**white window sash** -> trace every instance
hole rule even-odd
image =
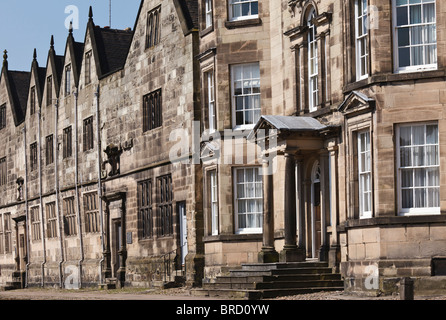
[[[243,94],[237,95],[235,94],[236,82],[243,83],[247,81],[258,81],[258,85],[260,90],[260,71],[259,63],[249,63],[251,64],[235,65],[231,66],[231,75],[232,83],[231,87],[232,93],[232,121],[234,130],[239,130],[252,129],[256,123],[259,119],[261,114],[261,102],[260,93]],[[258,108],[251,105],[244,105],[243,109],[243,123],[239,124],[237,122],[237,108],[236,104],[237,100],[237,97],[251,97],[249,96],[258,98]],[[236,69],[239,68],[245,69],[245,68],[255,67],[258,72],[259,78],[254,78],[246,79],[242,76],[241,80],[236,78]],[[246,123],[245,115],[246,111],[253,111],[253,124]],[[256,113],[258,114],[257,119],[256,118]],[[244,74],[243,70],[241,73]]]
[[[207,91],[208,96],[207,97],[209,121],[209,130],[212,134],[216,129],[216,118],[215,97],[215,92],[214,71],[212,70],[208,72],[207,73],[207,83],[208,93]]]
[[[415,184],[415,179],[413,177],[412,186],[403,188],[402,185],[402,170],[427,170],[423,172],[426,175],[428,168],[434,169],[439,168],[440,158],[439,160],[440,151],[438,125],[437,123],[416,123],[414,124],[408,124],[399,126],[397,130],[397,169],[398,206],[399,215],[407,216],[414,215],[421,215],[425,214],[434,215],[440,214],[440,207],[419,207],[403,208],[402,200],[403,196],[403,190],[423,190],[426,197],[426,192],[429,189],[439,189],[440,187],[439,179],[440,181],[440,171],[436,178],[438,182],[438,185],[432,186],[421,186],[417,187]],[[425,147],[427,146],[435,146],[438,148],[436,156],[437,156],[436,163],[435,165],[427,165],[409,166],[401,167],[401,150],[404,148]],[[402,128],[412,128],[416,126],[424,126],[424,136],[425,144],[413,144],[403,147],[400,144],[401,132]],[[437,125],[437,144],[426,144],[426,127],[430,125]],[[413,139],[413,133],[411,129],[411,139]],[[413,197],[412,202],[416,201],[415,197]]]
[[[218,235],[219,231],[219,227],[218,220],[219,220],[218,213],[218,189],[217,176],[216,171],[211,171],[210,174],[210,194],[211,216],[211,229],[212,235]]]
[[[372,172],[371,149],[371,142],[370,131],[363,131],[358,133],[358,171],[359,193],[359,215],[360,219],[371,218],[372,216]],[[365,146],[365,150],[362,150],[361,147],[364,142]],[[366,165],[363,168],[363,162]]]
[[[368,30],[367,26],[368,16],[368,6],[367,1],[361,0],[355,0],[355,33],[356,57],[356,76],[358,81],[364,79],[368,77],[368,57],[369,55],[368,50]],[[360,1],[364,7],[364,3],[367,9],[360,13],[359,8]],[[360,19],[362,22],[360,28],[367,31],[361,35],[359,34],[359,25]],[[365,52],[362,52],[362,47],[361,45],[364,40],[365,42]],[[365,59],[364,71],[362,65],[362,60]]]
[[[236,233],[239,234],[258,234],[263,232],[263,222],[262,224],[263,216],[263,182],[260,178],[261,181],[247,182],[247,175],[246,173],[248,169],[254,169],[261,170],[261,167],[245,167],[243,168],[238,168],[234,169],[234,193],[235,197],[234,205]],[[259,205],[259,212],[252,212],[248,211],[248,206],[245,206],[245,212],[239,213],[239,201],[251,201],[249,200],[258,201]],[[247,225],[243,227],[239,225],[239,216],[241,215],[245,216],[249,214],[250,215],[255,215],[254,220],[255,221],[259,220],[259,226],[253,226]],[[260,182],[261,184],[262,197],[250,196],[245,196],[250,187],[253,187],[254,193],[256,187]],[[238,185],[243,185],[245,195],[243,197],[238,194]],[[237,180],[238,174],[241,170],[243,173],[243,182],[238,184]],[[254,171],[253,180],[257,176],[261,176]],[[254,185],[250,185],[251,182]]]
[[[319,91],[318,84],[319,69],[318,62],[318,43],[317,36],[316,27],[311,20],[315,17],[315,13],[314,9],[309,15],[308,22],[309,29],[308,38],[308,82],[309,108],[310,112],[316,111],[319,102],[318,95]]]
[[[401,48],[409,49],[409,53],[414,47],[422,47],[423,49],[423,53],[421,58],[424,60],[425,64],[419,64],[415,65],[411,63],[414,61],[409,61],[409,66],[400,67],[400,55],[399,51],[400,49],[398,35],[398,30],[403,28],[407,28],[420,27],[431,25],[435,26],[437,25],[436,16],[436,5],[435,1],[427,4],[434,4],[434,16],[435,20],[431,22],[411,23],[409,20],[407,25],[398,25],[397,16],[397,9],[396,0],[392,0],[393,22],[393,35],[394,41],[393,45],[394,55],[394,69],[396,73],[403,73],[421,71],[426,71],[433,70],[437,69],[438,65],[438,58],[437,54],[438,48],[437,41],[429,43],[425,42],[425,33],[423,30],[420,34],[421,40],[422,43],[413,45],[411,38],[413,34],[409,33],[409,45]],[[435,46],[435,51],[434,51],[436,63],[425,63],[426,55],[424,51],[429,45]],[[424,9],[423,5],[426,3],[413,4],[416,5],[421,5],[421,15],[424,16]],[[410,60],[412,56],[411,52],[409,58]]]
[[[258,12],[257,14],[241,15],[236,15],[236,13],[234,11],[234,6],[238,4],[239,3],[249,3],[251,7],[251,4],[256,2],[258,7],[258,0],[247,0],[243,1],[229,0],[229,13],[230,21],[236,21],[241,20],[254,19],[259,17]],[[251,8],[250,7],[250,12],[251,10]]]
[[[206,23],[205,28],[208,28],[212,26],[213,24],[213,15],[212,0],[206,0],[205,3],[205,14],[206,20],[205,18]]]

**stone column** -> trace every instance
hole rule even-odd
[[[320,162],[321,174],[320,178],[321,192],[321,246],[322,247],[318,248],[319,252],[319,261],[327,261],[328,257],[328,248],[326,228],[327,224],[326,218],[326,214],[329,209],[330,198],[329,187],[328,166],[328,154],[326,150],[322,150],[320,153]]]
[[[297,157],[296,160],[296,169],[297,174],[296,181],[296,189],[297,199],[296,203],[297,213],[297,218],[298,240],[298,249],[304,258],[306,254],[305,243],[305,201],[304,192],[303,177],[304,173],[303,162],[303,157]]]
[[[296,208],[295,163],[294,155],[285,152],[285,188],[284,192],[285,200],[284,216],[285,232],[285,242],[283,250],[280,254],[280,262],[295,262],[305,260],[299,253],[296,243],[296,231],[297,227],[296,222]]]
[[[279,261],[279,256],[277,252],[274,247],[274,213],[273,206],[274,208],[273,187],[273,175],[269,167],[272,163],[270,164],[268,160],[264,160],[262,170],[263,168],[263,244],[261,252],[259,254],[259,263],[271,263]]]
[[[337,151],[338,147],[335,145],[328,147],[330,168],[329,172],[330,178],[330,197],[331,225],[332,235],[330,241],[330,246],[328,254],[328,261],[329,267],[333,268],[337,272],[339,267],[340,261],[340,246],[338,240],[337,229],[338,221],[337,210],[338,206],[337,189]]]

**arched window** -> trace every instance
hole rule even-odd
[[[307,19],[308,33],[308,40],[307,38],[308,46],[308,82],[309,108],[310,112],[317,110],[317,106],[319,102],[318,99],[318,55],[317,38],[316,40],[317,32],[316,27],[313,22],[313,20],[316,16],[316,12],[314,8],[312,8],[309,14]]]

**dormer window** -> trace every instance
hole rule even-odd
[[[30,97],[30,115],[33,115],[35,113],[36,107],[36,94],[35,87],[33,87],[31,88]]]
[[[66,96],[70,95],[71,91],[71,73],[72,75],[71,69],[71,65],[67,65],[65,69],[65,94]]]
[[[159,6],[148,13],[147,22],[146,48],[150,48],[153,47],[159,43],[160,39],[160,26],[161,6]]]
[[[1,107],[0,105],[0,130],[5,128],[6,126],[6,105],[2,105]]]
[[[52,103],[52,76],[49,76],[47,79],[47,90],[46,94],[47,102],[47,106],[50,106]]]
[[[91,51],[87,53],[86,52],[85,59],[85,83],[86,85],[90,84],[91,80],[91,59],[92,55]]]

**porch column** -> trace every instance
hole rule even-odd
[[[273,190],[273,176],[272,171],[269,166],[271,165],[268,160],[263,160],[263,164],[262,168],[263,172],[263,238],[263,244],[261,252],[259,254],[259,263],[270,263],[279,261],[279,256],[277,252],[274,247],[274,213],[273,209],[274,205]]]
[[[293,262],[302,261],[306,258],[300,254],[296,243],[296,231],[297,227],[296,222],[296,192],[295,169],[295,162],[294,155],[289,153],[285,153],[285,188],[284,192],[285,202],[284,212],[285,236],[285,242],[283,250],[280,254],[280,262]]]
[[[316,249],[320,250],[319,251],[319,261],[327,261],[328,257],[327,228],[326,214],[330,207],[330,199],[328,169],[328,152],[325,150],[321,150],[320,155],[320,161],[321,175],[320,179],[321,191],[321,247]]]
[[[303,162],[303,157],[297,157],[296,160],[296,174],[297,172],[296,181],[296,189],[297,199],[296,203],[297,211],[297,219],[298,241],[298,249],[304,257],[306,255],[305,242],[305,202],[303,180],[304,171]]]
[[[339,267],[340,261],[340,248],[337,231],[338,219],[337,213],[338,211],[338,205],[337,176],[337,152],[338,148],[336,144],[328,147],[330,168],[329,172],[330,178],[330,199],[331,223],[332,233],[330,241],[330,246],[328,254],[328,261],[329,267],[333,268],[337,272]]]

